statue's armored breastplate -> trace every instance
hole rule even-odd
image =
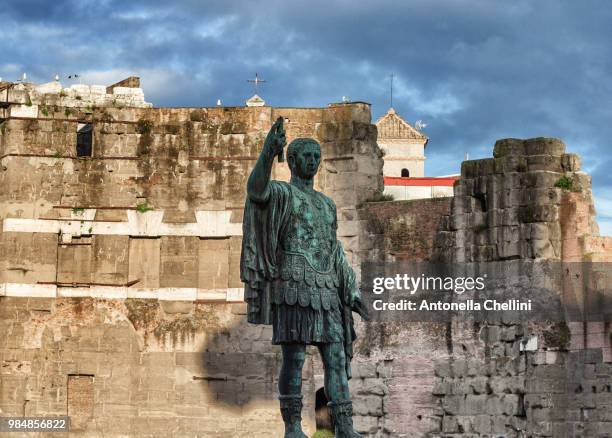
[[[291,216],[281,238],[281,247],[288,252],[302,254],[314,268],[320,271],[329,271],[331,264],[331,256],[336,240],[336,234],[334,226],[335,218],[335,213],[331,204],[323,195],[315,191],[303,191],[291,185]]]

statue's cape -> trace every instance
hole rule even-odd
[[[244,210],[243,227],[243,236],[240,269],[241,280],[245,285],[245,299],[247,303],[248,322],[256,324],[271,324],[271,309],[272,283],[278,276],[279,271],[276,258],[280,237],[289,215],[291,189],[287,183],[271,181],[268,186],[269,192],[269,200],[266,204],[254,202],[247,198]]]
[[[277,263],[277,252],[279,248],[279,238],[282,234],[290,216],[291,196],[291,187],[287,182],[269,181],[269,201],[265,203],[254,202],[247,198],[244,210],[242,250],[240,264],[241,279],[245,286],[245,299],[247,303],[247,318],[250,323],[259,324],[271,324],[272,283],[279,275],[279,267]],[[350,364],[353,353],[352,344],[356,338],[351,307],[351,297],[358,293],[353,270],[348,264],[340,242],[336,241],[334,264],[340,279],[339,294],[342,304],[342,314],[344,330],[344,348],[347,359],[347,376],[351,377]]]

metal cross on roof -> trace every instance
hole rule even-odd
[[[255,88],[256,93],[257,92],[258,86],[261,84],[267,82],[264,80],[259,78],[258,73],[255,74],[255,79],[251,80],[247,80],[249,83],[253,83]]]

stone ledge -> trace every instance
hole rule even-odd
[[[211,289],[191,288],[160,288],[140,289],[123,286],[86,286],[68,287],[51,284],[5,283],[0,283],[0,296],[15,297],[57,298],[74,297],[84,297],[106,299],[156,299],[162,301],[185,301],[190,302],[199,301],[222,302],[244,302],[244,288]]]

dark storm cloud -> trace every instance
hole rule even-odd
[[[604,0],[583,2],[557,0],[531,1],[454,0],[374,1],[179,1],[175,2],[137,1],[5,1],[0,14],[0,35],[4,43],[0,60],[0,76],[13,80],[26,71],[34,82],[48,81],[56,74],[82,73],[87,82],[111,82],[131,73],[141,75],[147,98],[158,106],[210,106],[220,98],[227,105],[240,105],[254,92],[246,80],[258,72],[268,81],[259,93],[274,106],[323,106],[344,96],[373,103],[373,117],[379,117],[389,106],[389,74],[395,74],[394,108],[410,122],[423,118],[430,141],[427,149],[429,174],[453,173],[466,152],[473,158],[490,156],[494,140],[504,137],[554,136],[562,138],[571,150],[583,155],[585,169],[592,173],[601,221],[608,232],[612,232],[612,171],[612,154],[607,153],[608,139],[612,137],[612,83],[609,78],[612,71],[612,4]]]

